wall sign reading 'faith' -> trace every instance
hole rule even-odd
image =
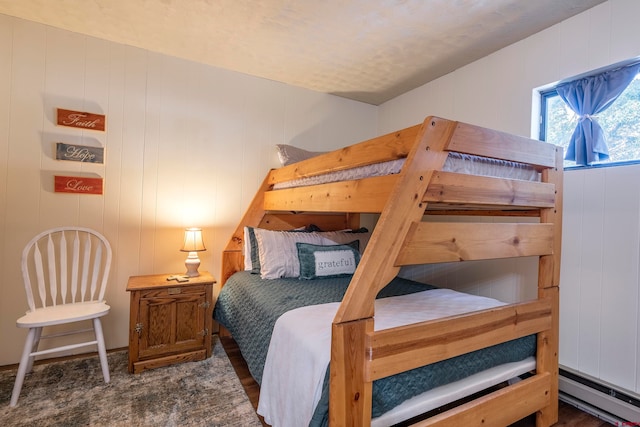
[[[103,178],[92,178],[76,176],[60,176],[56,175],[54,178],[54,192],[85,194],[103,194]]]
[[[104,163],[104,149],[101,147],[95,147],[67,144],[58,142],[56,145],[56,159],[91,163]]]
[[[105,130],[106,119],[105,115],[62,109],[58,108],[57,111],[57,124],[63,126],[64,126],[101,131]]]

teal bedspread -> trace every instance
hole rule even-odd
[[[309,305],[340,301],[347,289],[351,277],[309,280],[290,278],[271,280],[262,280],[259,275],[244,271],[236,273],[228,279],[219,296],[213,313],[214,319],[230,331],[236,341],[254,379],[261,384],[264,365],[274,325],[280,315],[290,310]],[[373,385],[373,417],[379,416],[409,398],[428,390],[503,363],[518,361],[535,354],[536,341],[533,335],[467,354],[375,381]],[[407,294],[432,289],[436,287],[400,278],[396,278],[379,293],[378,298]],[[328,381],[326,377],[323,392],[311,423],[313,427],[328,425]]]
[[[229,278],[219,296],[213,314],[214,319],[227,328],[235,339],[254,379],[260,384],[272,332],[276,321],[283,313],[296,308],[310,305],[341,301],[350,281],[350,277],[343,277],[327,279],[301,280],[294,278],[286,278],[270,280],[262,280],[259,275],[243,271],[236,273]],[[397,278],[380,292],[379,297],[395,296],[427,290],[436,287],[398,278]]]

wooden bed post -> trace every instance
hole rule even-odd
[[[365,353],[367,346],[367,335],[373,331],[373,319],[369,318],[356,321],[332,325],[332,340],[330,378],[331,385],[329,391],[330,397],[329,426],[367,426],[371,424],[372,390],[372,382],[366,379],[364,361],[368,359]]]
[[[556,150],[556,169],[546,169],[542,175],[542,181],[555,184],[556,192],[555,208],[541,210],[540,223],[554,223],[554,251],[552,255],[541,256],[539,261],[538,282],[538,298],[550,299],[552,312],[552,326],[550,330],[538,334],[537,345],[537,373],[549,372],[551,378],[550,397],[550,404],[536,413],[536,427],[547,427],[556,423],[558,419],[558,386],[559,364],[558,360],[559,344],[559,291],[562,227],[563,166],[562,150],[559,146]]]

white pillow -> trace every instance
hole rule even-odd
[[[358,240],[361,253],[365,248],[370,236],[369,232],[334,231],[324,232],[298,232],[274,231],[255,228],[254,232],[258,247],[261,279],[273,279],[285,277],[300,277],[300,267],[296,243],[305,243],[317,245],[328,245],[343,244]]]
[[[282,165],[285,166],[297,162],[311,158],[324,153],[325,152],[315,152],[302,149],[294,146],[283,144],[277,144],[278,157]]]
[[[257,242],[254,233],[255,227],[244,227],[244,245],[243,249],[244,259],[244,267],[245,271],[250,271],[255,274],[260,273],[260,262]],[[310,225],[309,226],[301,227],[286,231],[300,231],[298,232],[306,231],[310,228],[316,226]]]

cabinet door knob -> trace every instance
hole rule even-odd
[[[134,330],[140,335],[142,332],[143,328],[143,324],[141,323],[137,323]]]

